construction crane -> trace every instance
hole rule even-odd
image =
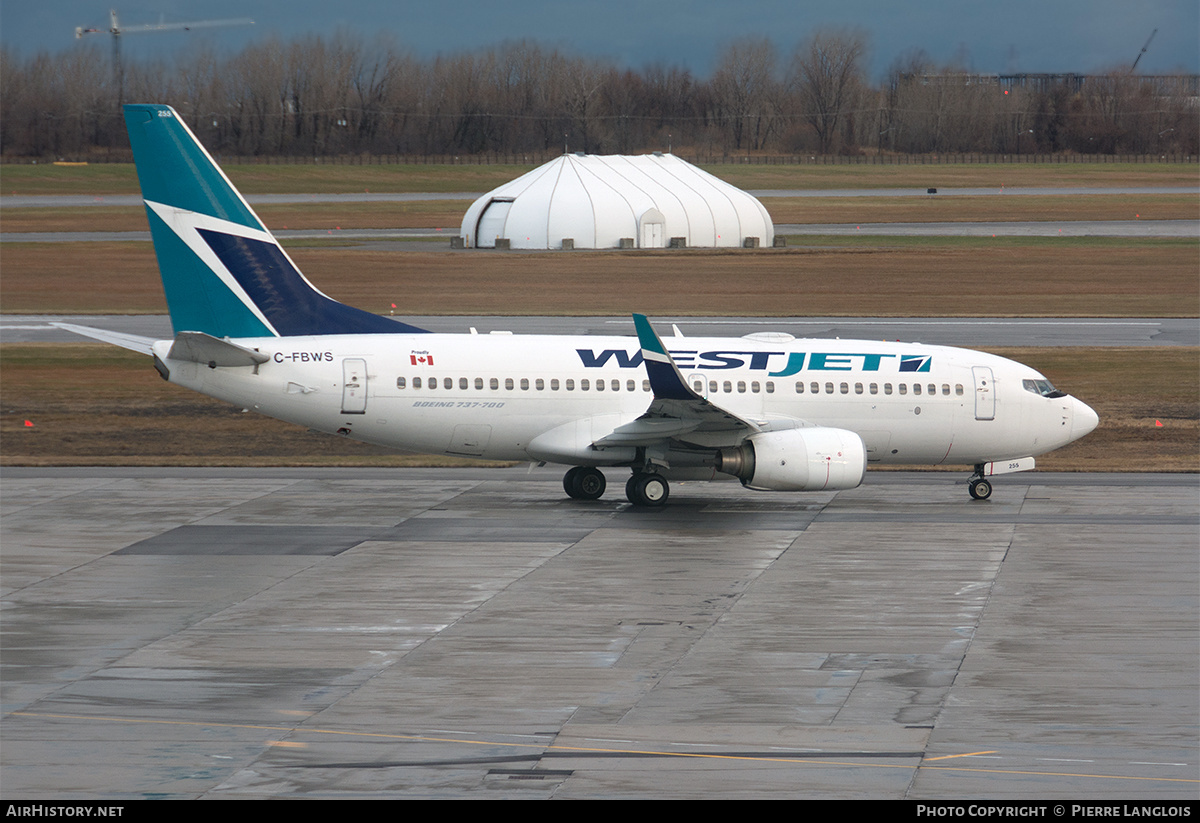
[[[1157,32],[1157,28],[1155,28],[1137,56],[1131,67],[1131,72],[1136,69],[1136,67],[1141,58],[1146,52],[1150,44]]]
[[[241,25],[254,25],[254,20],[247,18],[212,20],[182,23],[169,23],[147,24],[121,27],[116,9],[110,9],[111,27],[108,29],[75,27],[75,38],[79,39],[88,34],[112,34],[112,54],[115,83],[118,89],[118,109],[123,103],[123,86],[124,78],[121,51],[121,37],[126,34],[183,30],[189,31],[194,29]]]

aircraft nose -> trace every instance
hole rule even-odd
[[[1090,407],[1077,399],[1072,398],[1074,405],[1071,434],[1071,439],[1076,440],[1092,432],[1097,426],[1099,422],[1098,414]]]

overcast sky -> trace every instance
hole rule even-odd
[[[904,3],[891,0],[741,0],[667,0],[656,4],[641,0],[612,0],[586,3],[543,0],[452,0],[448,2],[367,0],[122,0],[117,8],[123,25],[251,17],[257,25],[176,33],[129,34],[124,40],[125,58],[161,57],[205,43],[231,53],[272,34],[283,39],[344,29],[368,39],[383,33],[422,57],[473,50],[511,39],[530,38],[573,54],[608,58],[633,69],[654,62],[685,66],[707,78],[720,51],[737,37],[770,37],[783,56],[816,27],[855,26],[868,33],[871,80],[879,80],[897,57],[911,49],[923,49],[939,62],[964,54],[972,70],[983,73],[1050,72],[1096,73],[1132,63],[1153,31],[1158,30],[1138,68],[1140,73],[1200,73],[1200,4],[1195,0],[916,0]],[[0,41],[23,57],[77,47],[74,26],[108,28],[108,6],[98,0],[0,0]],[[83,40],[109,49],[107,36],[91,35]]]

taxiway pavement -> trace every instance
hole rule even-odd
[[[0,653],[4,797],[71,799],[324,797],[539,798],[1141,798],[1195,800],[1200,790],[1198,495],[1196,475],[1016,475],[998,479],[991,501],[971,502],[959,474],[871,473],[861,488],[837,493],[762,494],[731,483],[677,484],[665,510],[631,510],[614,471],[604,500],[568,501],[556,469],[5,469],[0,479],[4,643]]]

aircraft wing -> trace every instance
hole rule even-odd
[[[688,385],[668,352],[644,315],[633,314],[641,351],[654,397],[647,411],[634,421],[620,426],[594,443],[598,446],[646,446],[661,443],[666,439],[694,434],[704,435],[704,439],[724,435],[738,440],[747,435],[761,431],[761,427],[721,408],[695,392]]]
[[[98,340],[147,355],[152,355],[152,346],[155,340],[151,338],[59,322],[51,322],[50,325],[83,336]]]

